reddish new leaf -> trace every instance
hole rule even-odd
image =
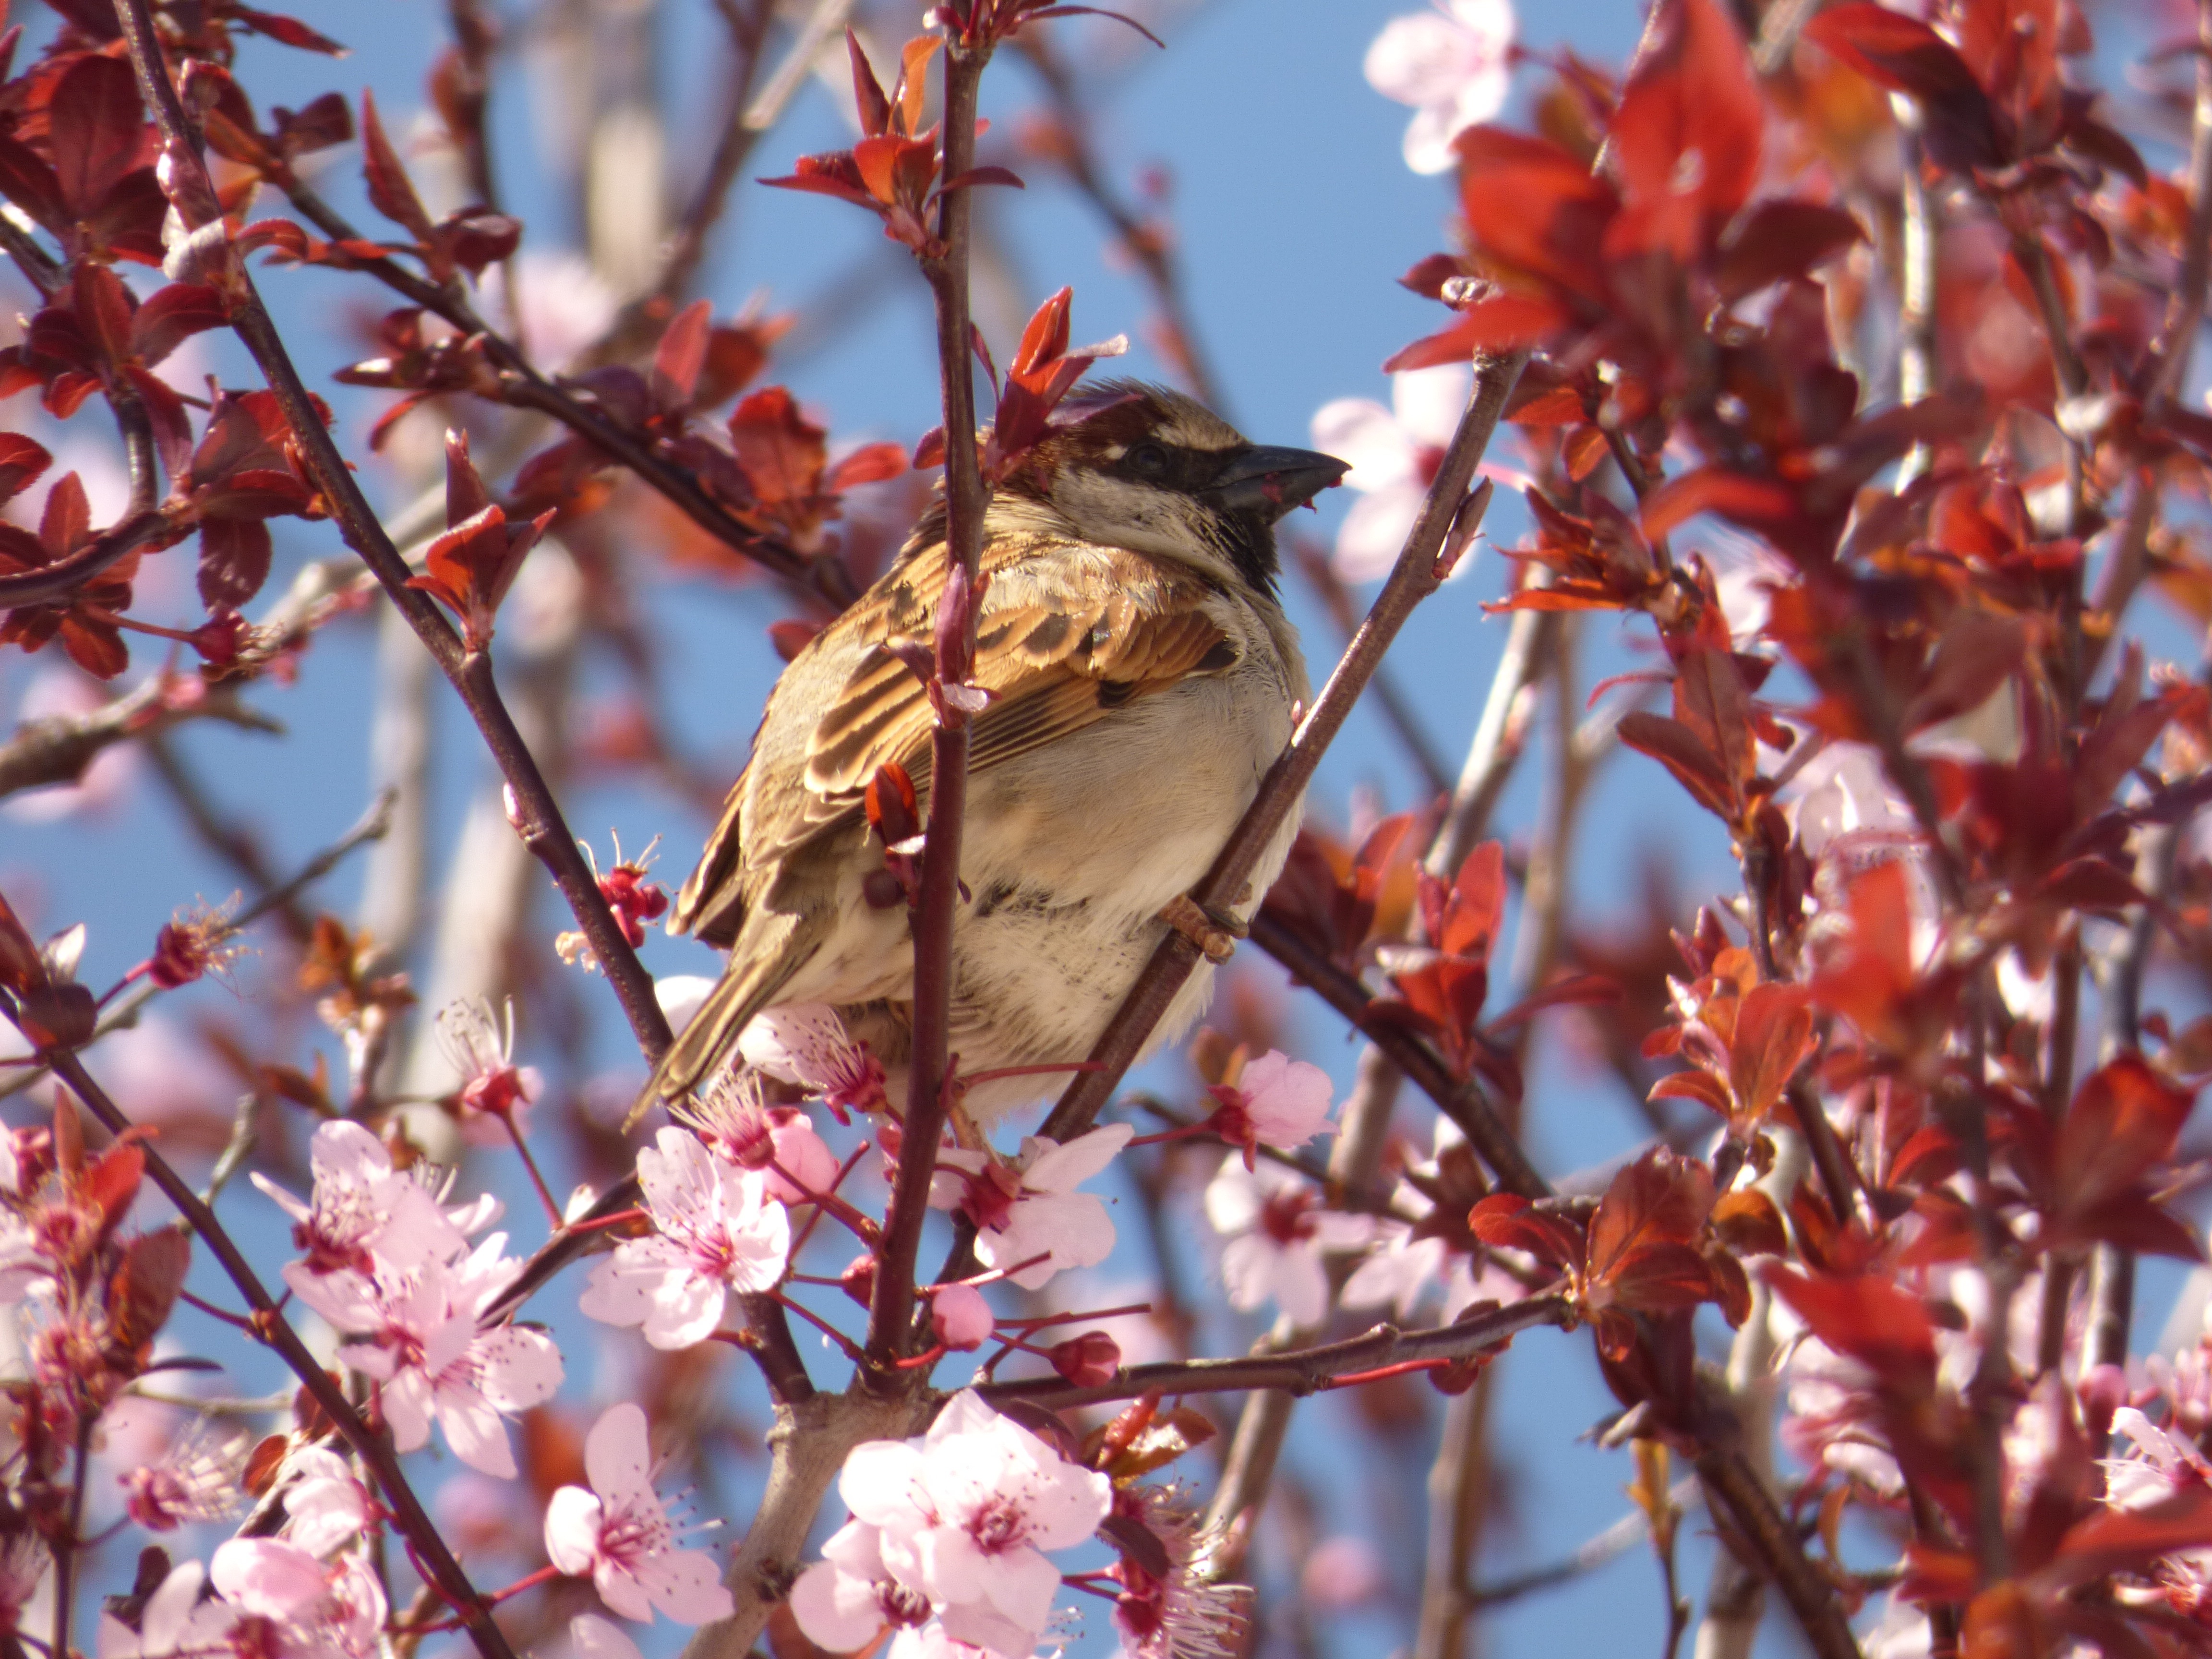
[[[712,313],[711,302],[702,299],[685,307],[671,321],[656,348],[650,380],[655,401],[663,410],[679,411],[690,404],[707,354]]]
[[[361,129],[365,179],[370,202],[383,216],[406,228],[418,243],[427,246],[434,240],[433,225],[398,155],[384,132],[372,93],[363,91]]]

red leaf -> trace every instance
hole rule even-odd
[[[133,1355],[144,1349],[166,1322],[174,1305],[191,1263],[191,1235],[181,1226],[169,1226],[150,1232],[130,1242],[109,1285],[112,1334],[118,1346]]]
[[[1492,841],[1478,845],[1462,864],[1447,901],[1442,904],[1431,942],[1451,955],[1486,963],[1503,918],[1507,890],[1502,842]]]
[[[1850,0],[1831,6],[1808,21],[1802,36],[1887,89],[1910,94],[1922,100],[1929,154],[1941,165],[1955,169],[1996,166],[2002,161],[1988,94],[1960,52],[1924,23],[1869,0]]]
[[[1522,1250],[1551,1267],[1564,1271],[1581,1261],[1586,1243],[1580,1229],[1562,1218],[1534,1209],[1528,1199],[1515,1194],[1495,1194],[1477,1201],[1469,1214],[1469,1226],[1478,1239],[1494,1247]]]
[[[1623,716],[1615,729],[1622,743],[1661,762],[1701,805],[1732,823],[1735,819],[1734,791],[1719,757],[1711,752],[1690,728],[1679,720],[1637,709]]]
[[[2124,1055],[2092,1073],[2081,1083],[2062,1123],[2053,1158],[2053,1173],[2059,1185],[2061,1212],[2069,1214],[2089,1209],[2129,1193],[2150,1170],[2169,1159],[2194,1102],[2194,1093],[2164,1079],[2138,1055]]]
[[[1784,483],[1747,477],[1714,465],[1692,470],[1668,481],[1645,500],[1639,514],[1639,525],[1646,539],[1655,541],[1666,536],[1688,519],[1708,511],[1753,528],[1795,517],[1798,507],[1797,495]]]
[[[0,192],[46,228],[58,230],[72,217],[62,199],[60,183],[52,167],[40,156],[14,137],[0,136]]]
[[[886,441],[865,445],[849,453],[830,470],[824,486],[829,491],[838,492],[897,477],[908,470],[906,455],[902,445]]]
[[[272,562],[272,541],[264,519],[243,517],[209,517],[201,523],[202,547],[197,585],[203,602],[211,609],[219,605],[237,609],[253,597],[266,582]]]
[[[865,135],[880,135],[890,131],[890,105],[854,31],[848,26],[845,33],[861,131]]]
[[[1729,1085],[1736,1102],[1735,1118],[1754,1123],[1763,1119],[1780,1100],[1791,1077],[1818,1047],[1808,998],[1801,986],[1769,984],[1755,987],[1740,998],[1729,1049]]]
[[[349,49],[291,17],[234,4],[228,15],[262,34],[287,46],[337,57],[346,56]]]
[[[417,243],[428,246],[434,239],[433,226],[398,155],[386,136],[371,93],[363,91],[361,129],[365,179],[370,202],[383,216],[407,229]]]
[[[112,1229],[126,1213],[140,1188],[146,1161],[143,1149],[135,1142],[125,1140],[111,1146],[85,1172],[79,1189],[83,1200],[101,1212],[103,1231]]]
[[[1795,198],[1763,201],[1741,216],[1723,236],[1715,279],[1724,300],[1731,304],[1778,282],[1802,276],[1868,238],[1859,222],[1843,209]]]
[[[1771,1286],[1828,1346],[1869,1366],[1891,1389],[1919,1395],[1932,1388],[1936,1367],[1934,1327],[1920,1298],[1879,1275],[1810,1278],[1776,1266],[1765,1274]]]
[[[71,287],[75,314],[86,341],[101,364],[110,367],[119,366],[131,356],[132,315],[130,295],[121,281],[108,266],[80,260],[72,274]]]
[[[771,386],[741,400],[728,419],[728,429],[735,458],[757,499],[766,505],[805,501],[818,493],[826,459],[825,432],[805,420],[787,388]]]
[[[23,434],[10,432],[0,434],[0,502],[6,501],[42,475],[51,464],[52,456],[40,444]]]
[[[131,353],[149,368],[165,360],[184,339],[199,332],[224,326],[229,319],[220,295],[211,286],[174,283],[160,289],[142,304],[131,321]]]
[[[1714,0],[1663,0],[1610,126],[1613,151],[1627,202],[1648,211],[1642,222],[1662,233],[1659,240],[1619,250],[1608,237],[1608,251],[1632,252],[1662,246],[1686,265],[1708,246],[1722,225],[1747,198],[1759,173],[1765,109],[1736,28]],[[1652,207],[1686,210],[1648,213]]]
[[[1581,157],[1550,140],[1480,125],[1460,134],[1452,145],[1461,158],[1461,203],[1473,240],[1482,254],[1547,280],[1560,289],[1602,305],[1609,299],[1609,277],[1601,252],[1604,231],[1620,205],[1613,187]]]
[[[49,106],[51,150],[62,200],[72,216],[88,219],[125,174],[151,162],[152,131],[144,120],[133,72],[126,62],[100,54],[86,54],[72,64],[54,85]]]
[[[472,462],[466,432],[450,428],[444,438],[447,470],[446,517],[449,530],[477,515],[492,505],[490,495]]]
[[[1702,1164],[1680,1158],[1659,1146],[1618,1171],[1589,1224],[1586,1277],[1592,1305],[1628,1304],[1653,1311],[1693,1304],[1711,1293],[1711,1281],[1695,1250],[1690,1248],[1711,1213],[1714,1196],[1711,1176]],[[1656,1299],[1640,1303],[1631,1300],[1625,1285]]]
[[[711,302],[703,299],[689,305],[672,320],[656,348],[650,380],[655,402],[665,410],[679,410],[690,405],[706,357],[712,313]]]
[[[1572,319],[1564,307],[1551,300],[1512,293],[1483,299],[1467,309],[1448,328],[1415,342],[1393,355],[1382,367],[1389,373],[1467,362],[1478,351],[1502,351],[1538,343],[1565,326]]]
[[[88,539],[91,522],[88,499],[77,472],[71,471],[57,482],[49,491],[43,508],[39,535],[51,562],[76,550]]]

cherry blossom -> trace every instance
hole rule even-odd
[[[238,1610],[222,1599],[201,1599],[208,1569],[198,1560],[187,1560],[174,1566],[144,1603],[135,1633],[112,1613],[102,1614],[98,1639],[98,1659],[161,1659],[180,1653],[204,1654],[227,1650],[240,1616]]]
[[[1330,1291],[1322,1252],[1364,1245],[1373,1235],[1371,1218],[1322,1209],[1320,1192],[1296,1174],[1269,1162],[1248,1170],[1237,1155],[1230,1155],[1206,1190],[1203,1206],[1211,1226],[1226,1239],[1221,1267],[1231,1304],[1240,1310],[1255,1310],[1271,1299],[1298,1326],[1316,1325],[1327,1314]]]
[[[479,999],[454,1001],[441,1010],[435,1021],[440,1046],[459,1076],[453,1105],[460,1121],[463,1139],[476,1146],[505,1145],[511,1133],[518,1137],[526,1133],[527,1112],[543,1087],[538,1069],[513,1064],[514,1023],[512,1002],[504,1005],[503,1018],[495,1018],[488,1003]]]
[[[341,1458],[325,1448],[311,1446],[292,1452],[278,1474],[284,1485],[285,1538],[315,1555],[324,1556],[361,1534],[371,1518],[371,1502],[366,1490]]]
[[[849,1109],[871,1113],[885,1105],[884,1069],[865,1046],[850,1037],[833,1007],[805,1003],[767,1010],[754,1018],[739,1036],[739,1052],[744,1062],[768,1075],[794,1085],[821,1098],[842,1123]]]
[[[837,1179],[838,1161],[803,1111],[792,1107],[768,1107],[763,1101],[759,1074],[742,1067],[726,1068],[690,1103],[675,1105],[675,1115],[722,1158],[742,1168],[763,1170],[769,1195],[786,1204],[798,1204],[826,1192]]]
[[[264,1640],[279,1659],[366,1659],[377,1652],[389,1605],[374,1574],[359,1555],[345,1555],[327,1565],[298,1545],[280,1539],[232,1539],[216,1548],[208,1574],[219,1595],[238,1612],[267,1622],[270,1628],[252,1644],[237,1644],[262,1652]]]
[[[411,1451],[426,1443],[434,1419],[456,1456],[483,1473],[511,1480],[518,1472],[502,1419],[541,1403],[558,1389],[563,1372],[559,1351],[543,1332],[514,1326],[480,1328],[480,1316],[520,1272],[521,1263],[503,1258],[505,1235],[495,1233],[459,1264],[427,1263],[411,1275],[365,1274],[350,1269],[318,1276],[298,1261],[286,1265],[283,1277],[298,1296],[352,1340],[341,1348],[340,1358],[381,1383],[379,1400],[398,1451]]]
[[[1416,519],[1465,405],[1471,382],[1471,370],[1463,365],[1401,372],[1393,377],[1392,409],[1364,397],[1339,398],[1323,405],[1312,417],[1311,430],[1316,447],[1352,463],[1342,482],[1358,494],[1339,529],[1334,562],[1338,575],[1351,583],[1379,580],[1389,574]]]
[[[239,1480],[251,1442],[244,1434],[217,1437],[203,1419],[173,1440],[156,1461],[126,1471],[118,1478],[126,1492],[125,1509],[133,1520],[154,1531],[171,1530],[181,1525],[222,1518],[232,1512],[241,1498]]]
[[[595,1268],[578,1304],[588,1316],[615,1325],[641,1325],[648,1343],[664,1349],[684,1349],[707,1339],[720,1323],[729,1292],[754,1293],[771,1289],[782,1275],[791,1242],[789,1215],[783,1205],[768,1195],[763,1173],[738,1169],[711,1153],[697,1136],[684,1127],[665,1127],[637,1158],[640,1185],[657,1232],[650,1237],[623,1242]]]
[[[1025,1289],[1038,1289],[1060,1271],[1096,1266],[1111,1254],[1116,1233],[1103,1200],[1075,1189],[1104,1169],[1134,1135],[1131,1125],[1104,1125],[1063,1146],[1046,1137],[1025,1137],[1019,1156],[1010,1166],[988,1152],[950,1149],[941,1152],[931,1193],[932,1206],[966,1212],[977,1224],[976,1255],[986,1266],[1007,1272],[1012,1282]]]
[[[1213,1559],[1222,1542],[1220,1531],[1204,1528],[1175,1487],[1146,1487],[1116,1498],[1122,1511],[1160,1542],[1167,1562],[1165,1574],[1155,1574],[1125,1552],[1114,1571],[1124,1586],[1113,1614],[1127,1659],[1224,1659],[1241,1651],[1250,1589],[1243,1584],[1212,1582]]]
[[[1207,1125],[1222,1139],[1243,1148],[1247,1169],[1253,1165],[1260,1145],[1287,1152],[1302,1146],[1317,1134],[1328,1131],[1333,1091],[1326,1072],[1307,1062],[1292,1060],[1278,1050],[1272,1050],[1246,1065],[1235,1085],[1216,1085],[1209,1091],[1219,1105]]]
[[[380,1263],[404,1273],[432,1259],[447,1261],[467,1248],[467,1236],[495,1220],[501,1206],[489,1194],[471,1206],[447,1212],[413,1170],[396,1172],[387,1147],[363,1126],[340,1120],[319,1126],[311,1144],[312,1195],[307,1204],[257,1171],[250,1176],[255,1185],[295,1219],[294,1244],[305,1253],[308,1269],[318,1273],[349,1267],[370,1272]]]
[[[678,1548],[679,1533],[652,1483],[647,1419],[641,1407],[624,1401],[603,1413],[586,1438],[585,1465],[592,1490],[566,1485],[555,1492],[545,1513],[544,1536],[549,1558],[563,1574],[590,1577],[605,1605],[625,1618],[650,1624],[657,1608],[678,1624],[695,1625],[730,1615],[734,1606],[730,1591],[720,1583],[714,1559],[704,1552]]]
[[[933,1609],[945,1638],[1003,1654],[1029,1654],[1048,1623],[1061,1576],[1043,1552],[1073,1547],[1087,1539],[1112,1508],[1112,1485],[1105,1476],[1069,1462],[1044,1442],[964,1390],[949,1401],[925,1436],[915,1440],[866,1442],[847,1455],[839,1489],[854,1518],[825,1545],[823,1561],[806,1570],[793,1589],[793,1607],[804,1631],[824,1647],[848,1649],[872,1639],[886,1625],[919,1628]]]
[[[1404,160],[1415,173],[1431,174],[1449,171],[1455,161],[1450,142],[1465,128],[1492,118],[1503,106],[1509,87],[1509,68],[1516,21],[1510,0],[1442,0],[1434,12],[1394,17],[1370,45],[1363,68],[1370,85],[1389,99],[1416,107],[1403,143]]]

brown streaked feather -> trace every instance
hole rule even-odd
[[[817,946],[827,927],[826,917],[818,915],[770,917],[775,936],[758,940],[742,959],[736,959],[659,1061],[650,1081],[623,1127],[630,1131],[655,1101],[676,1098],[705,1083],[750,1019],[771,1001],[795,970]]]
[[[1202,579],[1133,552],[1020,532],[992,536],[982,564],[988,575],[973,678],[993,699],[974,724],[969,766],[981,771],[1060,739],[1194,673],[1223,673],[1236,665],[1237,649],[1202,608],[1210,591]],[[767,823],[741,823],[753,768],[739,777],[698,865],[672,906],[670,929],[732,948],[781,860],[858,814],[864,788],[884,763],[902,764],[926,799],[933,718],[922,684],[890,647],[931,644],[945,570],[945,549],[939,543],[915,549],[801,655],[793,672],[833,640],[846,651],[866,647],[830,702],[817,714],[805,745],[803,776],[780,777],[801,769],[794,752],[757,783],[779,808]]]

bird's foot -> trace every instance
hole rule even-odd
[[[1159,912],[1159,919],[1196,945],[1207,960],[1219,966],[1233,956],[1237,941],[1249,933],[1248,925],[1232,915],[1204,908],[1187,895],[1179,895]]]

